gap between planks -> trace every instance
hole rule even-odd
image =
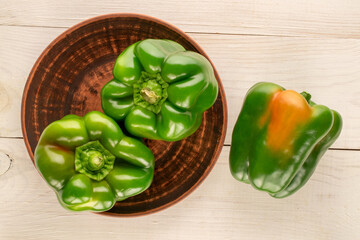
[[[321,35],[313,36],[301,35],[297,35],[275,34],[267,34],[245,33],[241,33],[219,32],[206,32],[188,31],[184,31],[185,33],[190,34],[214,35],[235,36],[259,37],[270,37],[291,38],[296,38],[300,37],[307,38],[312,39],[310,38],[329,39],[335,38],[338,39],[360,39],[360,38],[354,37],[331,37],[327,36],[325,37]],[[68,29],[73,26],[68,27],[66,26],[58,26],[36,25],[14,24],[0,24],[0,27],[20,27],[37,28],[41,28],[60,29],[64,29],[64,30]],[[79,23],[86,20],[85,18],[84,20],[77,22]]]
[[[360,149],[354,148],[330,148],[327,150],[342,151],[360,151]],[[6,137],[0,136],[0,139],[23,139],[23,137]],[[225,143],[223,146],[225,147],[229,147],[232,145],[230,144]]]

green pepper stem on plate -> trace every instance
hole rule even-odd
[[[42,133],[34,154],[36,166],[43,177],[55,192],[61,205],[67,209],[77,211],[107,211],[114,205],[116,201],[120,201],[145,191],[152,182],[154,171],[154,157],[151,151],[139,140],[125,136],[120,128],[114,120],[102,113],[94,111],[88,113],[83,117],[68,115],[63,118],[48,125]]]
[[[200,127],[203,112],[210,108],[214,103],[218,94],[218,86],[212,66],[206,58],[199,54],[191,51],[187,51],[179,44],[171,40],[146,39],[130,46],[121,53],[115,63],[113,71],[114,79],[108,82],[101,91],[101,100],[103,111],[117,121],[124,121],[126,129],[134,136],[152,139],[159,139],[169,141],[178,141],[192,134]]]

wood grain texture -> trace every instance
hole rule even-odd
[[[117,1],[107,0],[97,1],[65,0],[61,1],[53,0],[42,0],[32,1],[30,5],[27,0],[20,0],[12,1],[0,0],[2,8],[2,14],[0,18],[0,25],[20,25],[54,27],[69,27],[82,20],[102,14],[114,12],[136,12],[151,15],[162,19],[176,25],[185,31],[219,33],[294,36],[311,36],[331,38],[360,38],[360,2],[356,0],[329,0],[325,1],[297,0],[288,1],[280,0],[244,0],[240,1],[234,0],[207,0],[199,1],[187,0],[181,1],[171,0],[165,1],[155,0],[151,1],[141,0],[130,0]]]
[[[68,239],[108,239],[120,237],[126,239],[207,239],[232,239],[305,240],[309,239],[332,240],[359,239],[360,210],[358,202],[360,195],[359,187],[360,175],[359,151],[327,151],[311,179],[301,190],[290,197],[282,200],[272,198],[265,193],[257,191],[248,185],[235,181],[229,172],[228,159],[229,147],[224,147],[217,164],[204,183],[188,197],[179,203],[163,211],[143,217],[131,218],[111,218],[89,213],[75,213],[67,211],[59,205],[55,195],[36,171],[27,153],[22,139],[0,139],[0,151],[9,154],[14,160],[14,164],[10,171],[0,177],[0,239]]]
[[[288,89],[293,89],[300,92],[305,90],[311,93],[315,102],[326,105],[340,112],[344,120],[344,127],[341,135],[333,146],[339,148],[360,149],[360,83],[360,72],[358,68],[360,61],[360,40],[354,39],[321,39],[297,37],[270,37],[200,34],[191,33],[190,35],[202,46],[214,63],[224,84],[229,110],[229,122],[225,143],[230,144],[232,130],[240,110],[246,91],[255,83],[261,81],[275,82]],[[0,74],[1,78],[0,83],[0,105],[4,107],[0,112],[0,136],[7,137],[21,137],[19,112],[23,86],[34,62],[48,44],[65,30],[57,28],[17,27],[0,27]]]
[[[172,26],[158,20],[134,14],[113,14],[96,18],[77,25],[61,35],[47,47],[36,62],[29,76],[24,90],[21,113],[23,136],[28,150],[32,158],[41,133],[52,122],[70,114],[82,116],[91,111],[102,111],[100,93],[103,86],[109,81],[113,79],[112,71],[116,58],[125,48],[134,43],[147,38],[171,39],[182,45],[185,49],[198,52],[206,57],[202,49],[185,34]],[[143,193],[115,204],[113,208],[104,214],[127,216],[141,215],[155,212],[170,206],[179,201],[192,192],[207,176],[216,162],[224,143],[227,123],[227,110],[225,94],[219,77],[214,67],[214,73],[219,86],[219,95],[213,106],[204,113],[201,125],[197,131],[189,137],[177,142],[146,141],[156,160],[153,184]]]

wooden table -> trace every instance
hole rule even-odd
[[[4,175],[0,176],[0,239],[268,239],[332,239],[347,240],[360,239],[360,67],[360,2],[356,0],[301,0],[284,1],[276,0],[208,0],[204,1],[184,0],[153,1],[71,0],[58,1],[54,0],[0,0],[0,151],[14,159],[12,168]],[[36,171],[25,149],[20,126],[20,107],[23,88],[31,67],[44,48],[58,35],[69,27],[85,19],[110,12],[135,12],[155,16],[175,25],[185,31],[201,45],[213,61],[222,79],[226,91],[229,111],[228,131],[224,148],[214,169],[201,186],[187,198],[171,208],[145,217],[129,218],[113,218],[87,213],[75,213],[64,210],[58,203],[54,194]],[[234,180],[230,175],[228,163],[231,133],[247,89],[260,80],[275,82],[289,89],[300,91],[306,90],[313,95],[313,100],[337,110],[342,114],[344,121],[343,131],[339,139],[325,155],[307,185],[297,193],[289,198],[278,200]]]

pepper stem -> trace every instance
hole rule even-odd
[[[89,169],[93,171],[97,171],[97,170],[101,169],[104,164],[104,159],[101,153],[100,153],[96,151],[91,151],[91,153],[88,153],[89,157],[88,164]]]
[[[168,97],[167,91],[168,85],[162,78],[160,73],[148,73],[143,71],[138,81],[133,85],[134,93],[134,104],[149,110],[157,114],[160,112],[163,103]]]
[[[107,176],[108,173],[112,170],[115,159],[115,156],[113,155],[101,145],[99,141],[92,141],[94,142],[89,142],[83,145],[76,148],[75,155],[75,170],[79,172],[84,174],[90,178],[95,180],[100,181]]]
[[[306,100],[309,104],[310,102],[311,96],[312,95],[304,91],[301,93],[300,93]]]
[[[140,93],[144,100],[151,104],[155,104],[161,97],[159,96],[153,91],[149,88],[146,87],[146,88],[141,89]]]

